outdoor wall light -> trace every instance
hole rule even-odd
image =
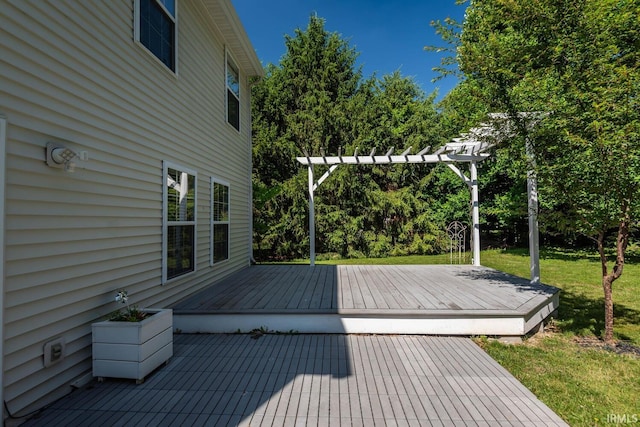
[[[76,166],[73,161],[76,157],[81,160],[86,161],[88,160],[88,152],[86,151],[76,152],[58,143],[48,142],[46,148],[46,162],[49,167],[60,168],[64,169],[67,172],[73,172]]]

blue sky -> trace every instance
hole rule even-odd
[[[445,95],[456,83],[456,79],[450,77],[435,83],[430,82],[436,75],[431,68],[439,65],[440,59],[437,53],[424,51],[425,45],[441,45],[442,41],[430,25],[431,20],[444,20],[447,16],[462,22],[466,5],[456,6],[454,0],[312,0],[231,0],[263,65],[270,63],[277,64],[285,51],[284,34],[293,35],[296,28],[306,29],[310,15],[315,13],[325,20],[325,30],[337,33],[359,52],[358,63],[363,66],[364,77],[369,77],[375,72],[378,77],[399,70],[403,76],[412,76],[427,95],[439,88],[439,98]]]

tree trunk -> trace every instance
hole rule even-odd
[[[630,212],[630,203],[624,202],[622,208],[622,217],[619,224],[616,241],[616,259],[611,273],[608,272],[606,255],[604,249],[605,231],[600,232],[597,240],[602,269],[602,283],[604,294],[605,322],[604,341],[608,343],[613,342],[614,334],[614,317],[612,289],[613,282],[621,276],[623,271],[625,258],[625,253],[628,243],[629,236]]]
[[[613,342],[614,334],[613,336],[614,328],[614,316],[612,290],[612,286],[613,282],[610,275],[603,277],[602,282],[604,293],[604,311],[605,309],[604,338],[603,336],[605,342],[609,343]]]

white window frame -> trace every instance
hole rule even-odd
[[[196,171],[168,161],[163,161],[163,176],[162,180],[163,196],[162,227],[162,283],[163,285],[172,281],[180,279],[197,271],[197,206],[198,201],[197,196],[197,181],[198,179]],[[194,180],[194,205],[193,220],[189,221],[169,221],[168,216],[168,172],[170,168],[193,176]],[[170,225],[193,225],[194,229],[193,242],[193,270],[178,275],[174,277],[168,278],[168,229]]]
[[[241,93],[240,76],[241,78],[240,70],[236,62],[230,53],[225,47],[225,72],[224,76],[225,86],[225,104],[226,122],[234,129],[238,132],[240,132],[241,126]],[[231,92],[238,103],[238,129],[230,122],[229,117],[229,98],[228,100],[229,94]],[[237,74],[238,86],[238,92],[236,95],[234,90],[229,86],[228,81],[229,67],[230,63],[234,70]]]
[[[230,243],[231,239],[231,187],[229,183],[223,180],[218,179],[214,177],[211,177],[210,184],[210,258],[210,266],[218,265],[227,261],[230,259],[230,251],[231,247]],[[227,196],[228,212],[226,221],[216,221],[214,217],[215,211],[215,191],[214,193],[215,184],[224,185],[227,189]],[[214,243],[215,235],[214,231],[215,225],[226,224],[228,228],[227,239],[227,258],[223,260],[217,261],[214,260],[215,256],[215,241]]]
[[[135,0],[134,9],[134,39],[136,43],[156,61],[173,74],[177,76],[178,72],[178,20],[179,0],[174,0],[174,7],[175,11],[172,15],[164,5],[162,0],[150,0],[155,1],[172,20],[174,25],[174,35],[173,58],[173,70],[169,67],[148,48],[140,39],[141,34],[140,21],[141,18],[140,13],[140,0]]]

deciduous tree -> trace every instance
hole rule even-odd
[[[634,0],[484,0],[471,2],[468,8],[457,52],[460,68],[466,78],[483,87],[484,101],[490,110],[507,112],[516,126],[518,137],[512,139],[508,152],[515,158],[523,159],[526,140],[530,143],[536,157],[535,167],[540,181],[540,197],[543,208],[541,219],[562,230],[582,233],[594,239],[601,260],[605,310],[604,340],[613,340],[613,307],[612,284],[622,275],[631,228],[637,226],[640,215],[640,20],[640,3]],[[544,112],[548,115],[533,131],[517,114],[520,110]],[[609,252],[607,245],[613,233],[614,241]],[[612,251],[614,255],[611,261],[608,256]]]

